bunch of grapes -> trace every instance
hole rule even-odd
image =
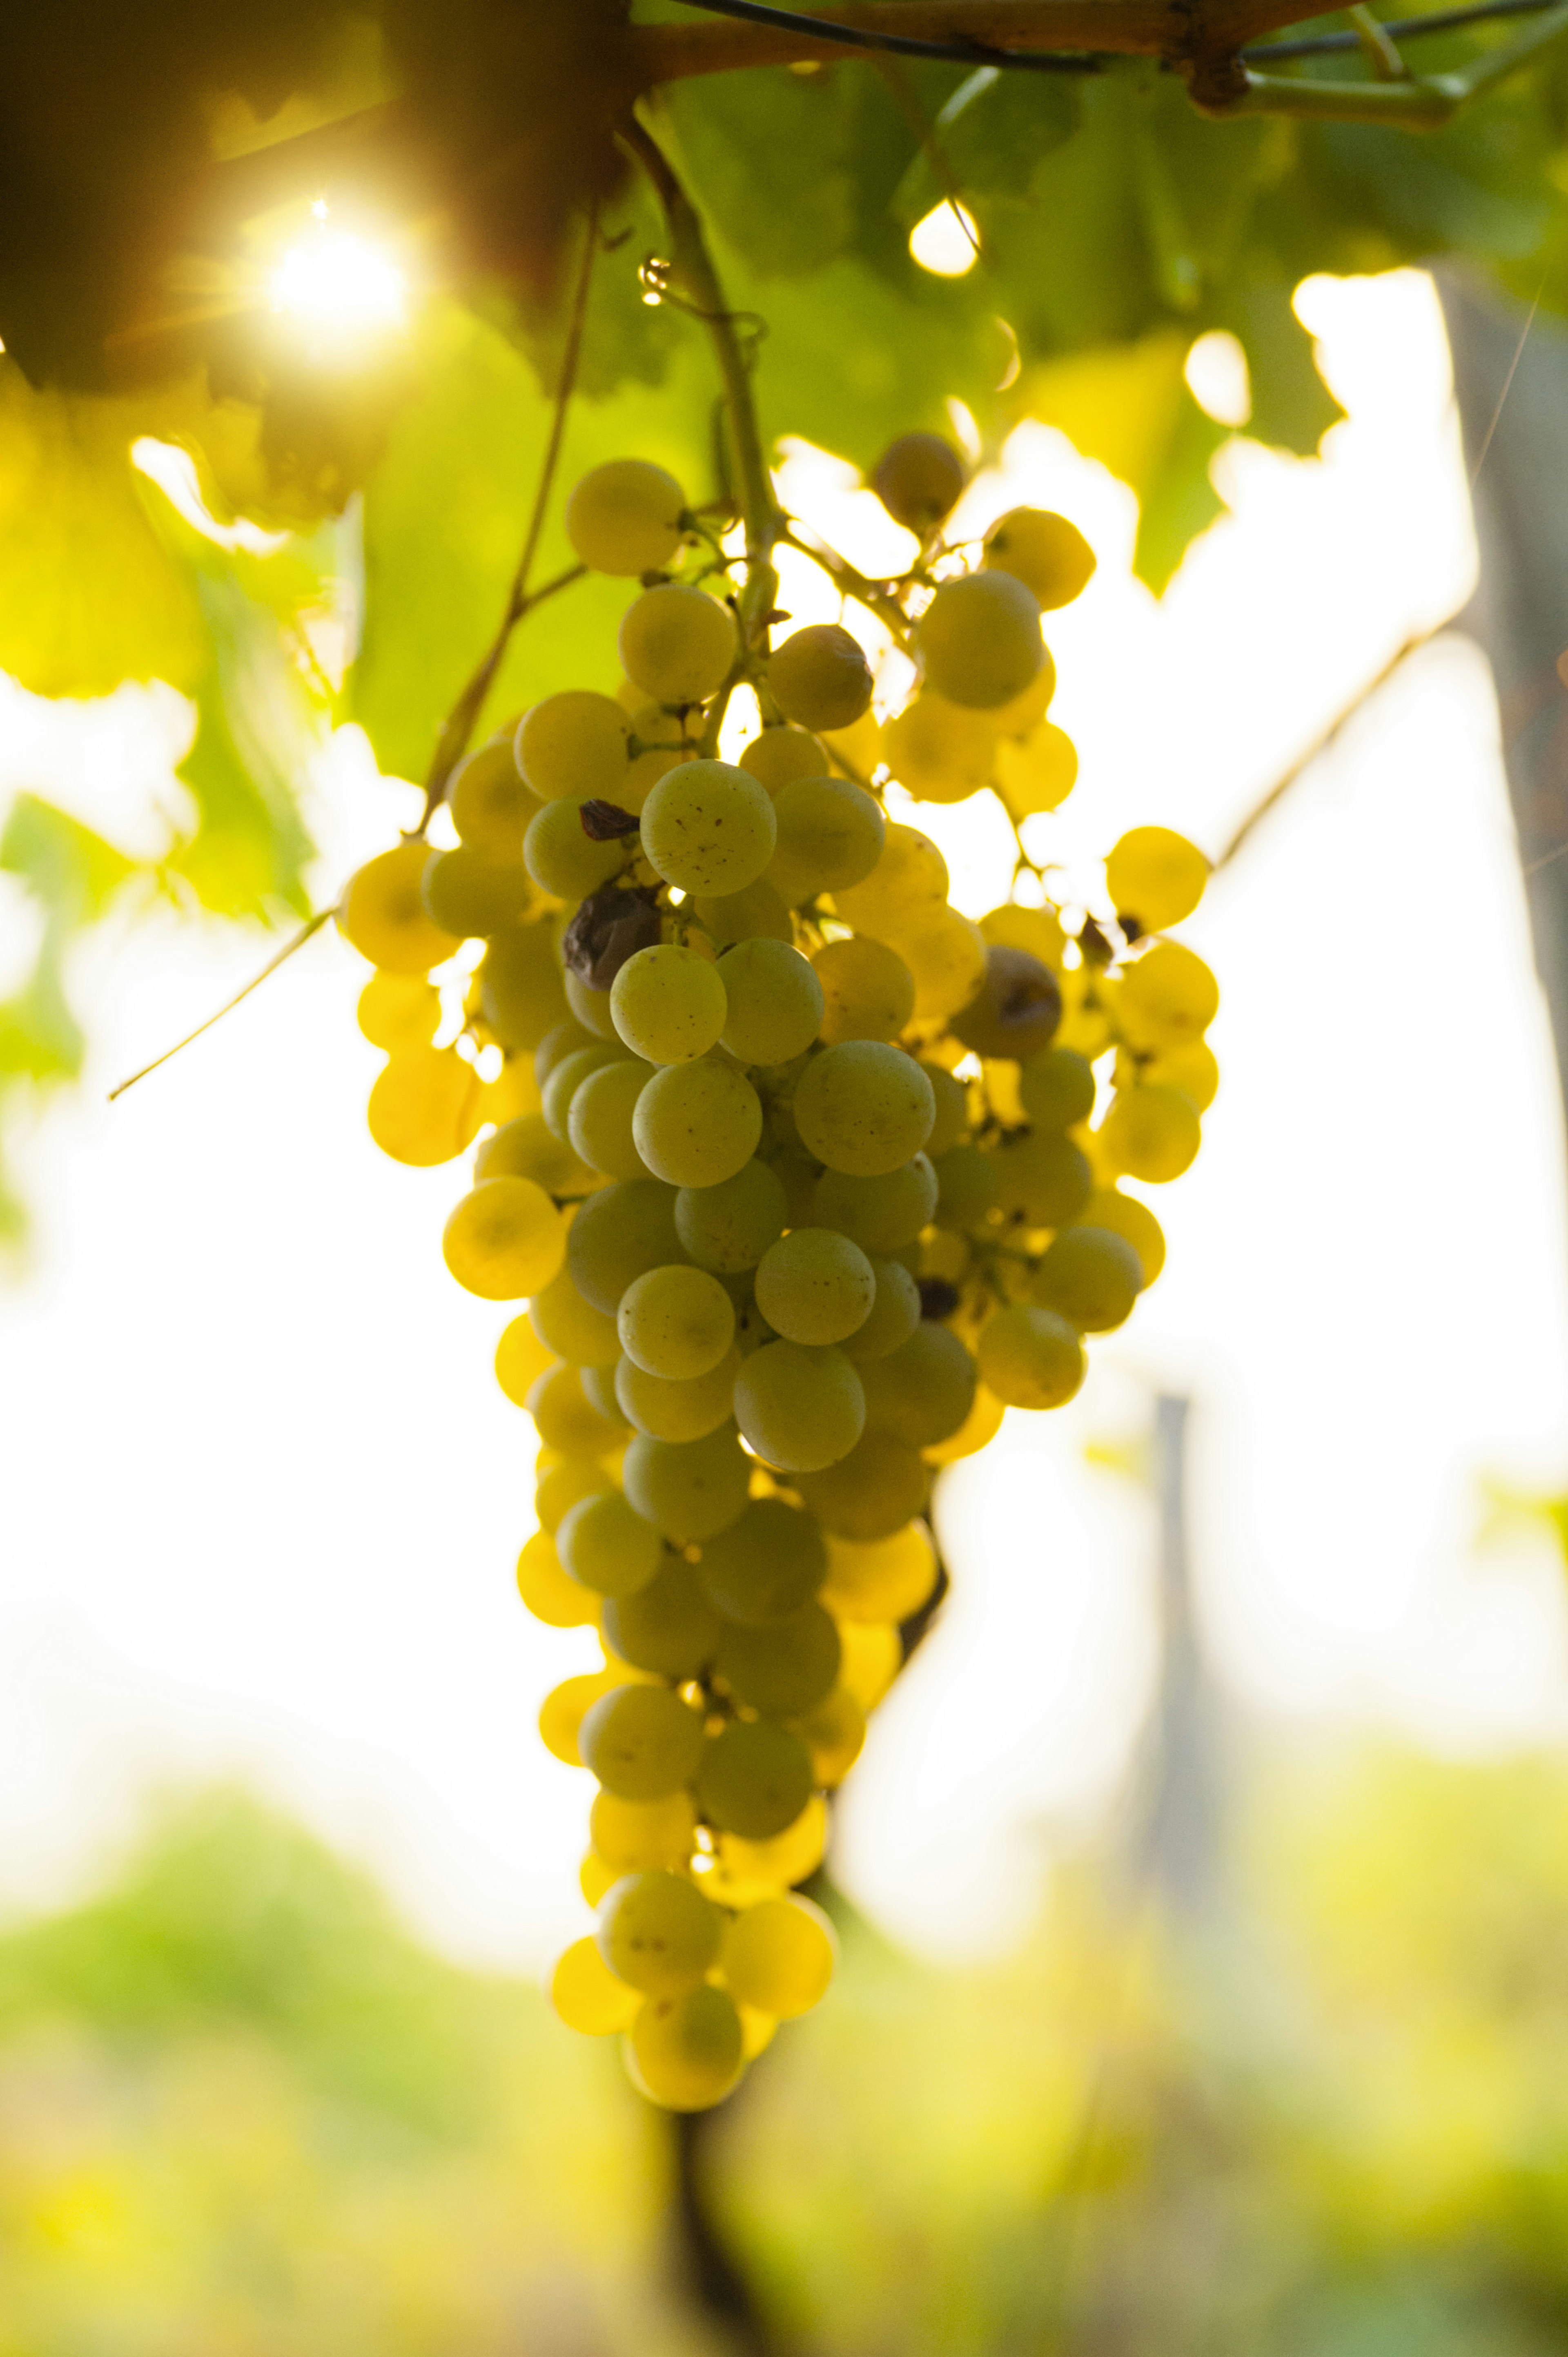
[[[1203,1037],[1218,1004],[1208,969],[1164,932],[1197,905],[1208,865],[1189,843],[1157,826],[1126,834],[1111,855],[1103,920],[1009,902],[975,923],[950,904],[944,858],[924,832],[886,816],[886,782],[944,802],[994,785],[1017,816],[1058,802],[1073,781],[1072,746],[1046,718],[1054,678],[1040,617],[1082,589],[1094,559],[1065,519],[1026,509],[1001,519],[972,564],[940,538],[964,477],[946,444],[910,435],[887,453],[874,487],[920,543],[918,563],[874,594],[905,625],[922,683],[901,714],[878,728],[866,654],[839,625],[742,639],[728,560],[663,469],[630,459],[596,468],[571,494],[566,526],[585,564],[639,582],[619,630],[620,690],[552,693],[460,766],[448,787],[456,847],[410,840],[360,869],[343,896],[342,930],[375,964],[360,1020],[389,1057],[369,1103],[372,1135],[403,1162],[448,1160],[489,1125],[444,1237],[448,1268],[476,1296],[528,1305],[499,1337],[497,1379],[538,1426],[538,1528],[518,1565],[522,1599],[549,1626],[597,1628],[604,1666],[557,1687],[541,1715],[545,1744],[598,1780],[582,1884],[599,1923],[557,1966],[555,2006],[580,2030],[620,2032],[634,2081],[659,2104],[693,2109],[722,2100],[780,2021],[815,2004],[833,1970],[832,1928],[798,1889],[822,1860],[828,1794],[847,1773],[941,1575],[926,1519],[935,1469],[985,1445],[1007,1408],[1059,1407],[1083,1382],[1086,1336],[1120,1327],[1165,1257],[1155,1215],[1119,1181],[1168,1182],[1191,1163],[1218,1075]],[[444,998],[428,976],[478,940],[454,1040],[436,1048]],[[734,762],[714,757],[720,723],[737,687],[754,694],[762,725]]]

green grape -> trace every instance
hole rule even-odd
[[[809,730],[834,731],[848,728],[871,707],[874,683],[869,662],[858,640],[840,624],[814,624],[792,632],[773,653],[767,665],[767,684],[784,718]]]
[[[716,896],[697,896],[693,903],[698,920],[715,946],[721,950],[729,944],[761,938],[792,944],[793,930],[789,909],[782,897],[764,875],[740,892]]]
[[[651,1078],[653,1068],[637,1058],[609,1064],[587,1075],[572,1094],[566,1127],[575,1151],[589,1168],[617,1180],[627,1181],[651,1177],[636,1148],[632,1127],[635,1106],[643,1086]]]
[[[860,1376],[849,1360],[838,1350],[779,1340],[759,1348],[745,1360],[735,1384],[735,1415],[746,1440],[767,1463],[792,1472],[812,1471],[834,1464],[854,1448],[865,1425],[865,1400]]]
[[[544,1447],[575,1456],[606,1455],[620,1446],[625,1432],[618,1423],[602,1416],[584,1388],[582,1369],[569,1363],[548,1368],[530,1388],[525,1404]],[[582,1573],[568,1564],[574,1577],[582,1577]]]
[[[586,1299],[577,1288],[569,1268],[565,1266],[530,1302],[528,1319],[541,1344],[559,1358],[578,1366],[613,1367],[620,1354],[615,1320]]]
[[[969,1089],[942,1066],[922,1059],[921,1066],[932,1086],[936,1108],[935,1120],[925,1150],[933,1162],[962,1139],[970,1125]]]
[[[895,777],[916,800],[949,804],[969,799],[990,785],[998,736],[993,716],[963,709],[928,689],[916,695],[884,731],[883,752]]]
[[[866,1733],[865,1713],[855,1697],[840,1683],[811,1710],[788,1723],[807,1745],[811,1760],[813,1775],[818,1785],[831,1791],[842,1783],[863,1750]]]
[[[755,1155],[762,1135],[762,1107],[754,1087],[735,1066],[712,1055],[688,1063],[668,1066],[657,1072],[640,1094],[634,1113],[633,1135],[639,1154],[657,1177],[680,1188],[715,1186],[735,1176]]]
[[[377,970],[363,987],[357,1003],[357,1022],[362,1035],[372,1044],[389,1052],[410,1047],[428,1048],[441,1024],[440,994],[420,975],[405,976]]]
[[[610,1014],[608,992],[592,989],[575,973],[568,970],[564,974],[564,1001],[568,1014],[595,1037],[613,1042],[618,1039]]]
[[[600,1460],[585,1457],[571,1457],[550,1466],[538,1480],[535,1495],[535,1509],[542,1530],[553,1536],[570,1509],[586,1496],[614,1493],[614,1481]]]
[[[986,946],[977,926],[958,910],[944,907],[920,916],[897,937],[897,947],[910,970],[916,985],[915,1014],[918,1020],[946,1021],[969,1005],[984,987],[987,955]]]
[[[686,1876],[656,1869],[620,1879],[612,1887],[599,1907],[595,1939],[604,1961],[622,1982],[650,1996],[670,1996],[701,1984],[719,1955],[725,1919]]]
[[[938,1227],[956,1231],[968,1231],[979,1225],[997,1202],[1000,1186],[996,1157],[972,1145],[960,1145],[938,1159],[933,1166],[938,1182],[938,1200],[933,1217]]]
[[[597,1044],[597,1036],[569,1016],[551,1028],[536,1046],[533,1054],[533,1071],[536,1082],[541,1089],[559,1063],[575,1050]]]
[[[1082,1383],[1087,1366],[1079,1336],[1071,1324],[1055,1311],[1027,1304],[1015,1304],[994,1314],[981,1330],[978,1345],[979,1373],[987,1389],[1005,1405],[1041,1411],[1059,1406],[1073,1397]]]
[[[795,779],[828,775],[831,765],[827,749],[810,730],[792,726],[771,726],[746,745],[739,755],[739,764],[756,776],[772,796]]]
[[[785,1229],[787,1211],[786,1192],[775,1171],[755,1158],[728,1178],[713,1187],[682,1188],[674,1201],[674,1223],[681,1243],[694,1264],[719,1275],[736,1275],[755,1267]]]
[[[864,880],[834,893],[835,909],[842,919],[859,931],[897,944],[900,935],[923,920],[934,917],[946,902],[950,879],[944,857],[936,845],[919,830],[901,823],[887,823],[881,855]]]
[[[649,1803],[674,1792],[692,1781],[702,1760],[704,1740],[703,1718],[669,1689],[655,1684],[621,1685],[591,1705],[581,1724],[578,1741],[583,1760],[607,1790],[626,1800]]]
[[[422,974],[453,956],[460,941],[433,922],[425,909],[421,894],[422,873],[432,854],[424,840],[413,838],[375,857],[358,869],[346,885],[336,915],[340,931],[378,969],[399,974]]]
[[[993,1156],[997,1177],[997,1202],[1004,1214],[1036,1228],[1061,1228],[1079,1217],[1092,1189],[1093,1175],[1088,1159],[1069,1138],[1038,1131],[1006,1140]]]
[[[663,569],[676,554],[683,535],[686,501],[681,485],[667,470],[649,461],[629,458],[603,462],[579,479],[567,498],[564,519],[567,536],[579,560],[592,571],[628,577]]]
[[[714,1674],[741,1703],[768,1717],[784,1718],[810,1709],[831,1690],[838,1675],[841,1650],[837,1627],[830,1614],[812,1598],[784,1620],[758,1630],[730,1624],[724,1629],[714,1657]]]
[[[608,882],[625,865],[628,855],[624,840],[595,841],[581,824],[585,798],[559,798],[546,802],[531,821],[524,838],[523,857],[529,874],[542,889],[566,901],[578,901]]]
[[[1157,825],[1133,828],[1120,838],[1106,860],[1107,885],[1117,913],[1133,916],[1140,932],[1160,931],[1180,922],[1196,909],[1203,895],[1211,864],[1198,849],[1179,834]]]
[[[659,1869],[683,1870],[694,1847],[695,1807],[690,1792],[684,1789],[653,1802],[631,1802],[607,1792],[599,1792],[591,1806],[589,1823],[594,1851],[614,1876]]]
[[[786,1201],[786,1225],[818,1224],[843,1225],[838,1220],[817,1212],[814,1204],[814,1191],[821,1174],[821,1166],[796,1142],[779,1145],[768,1151],[768,1165],[783,1187]]]
[[[924,1511],[929,1487],[929,1470],[915,1450],[883,1431],[867,1431],[849,1456],[826,1469],[802,1476],[797,1485],[806,1505],[828,1533],[863,1543],[888,1537]]]
[[[1126,1239],[1108,1230],[1088,1225],[1069,1227],[1053,1241],[1036,1271],[1029,1288],[1031,1301],[1065,1316],[1079,1331],[1104,1332],[1119,1327],[1129,1317],[1144,1283],[1143,1265],[1135,1249]]]
[[[650,1270],[635,1279],[621,1298],[618,1313],[618,1329],[623,1351],[646,1372],[673,1381],[690,1381],[708,1373],[728,1354],[734,1341],[735,1316],[733,1301],[714,1275],[689,1265],[678,1263]]]
[[[654,1580],[632,1595],[607,1602],[602,1621],[606,1643],[621,1661],[681,1683],[700,1677],[714,1656],[721,1633],[721,1621],[691,1566],[678,1556],[669,1555]]]
[[[1049,611],[1070,603],[1080,594],[1096,569],[1096,556],[1085,538],[1068,519],[1052,511],[1021,506],[998,518],[985,536],[983,565],[1014,575],[1028,587],[1041,608]]]
[[[413,1167],[432,1167],[451,1159],[471,1141],[482,1117],[481,1087],[473,1066],[451,1050],[413,1046],[394,1051],[371,1088],[366,1118],[372,1140],[388,1157]]]
[[[582,1197],[600,1184],[598,1174],[580,1159],[568,1144],[551,1133],[542,1114],[528,1114],[504,1125],[481,1143],[475,1156],[474,1176],[477,1180],[510,1176],[531,1178],[551,1195],[559,1198]]]
[[[572,690],[551,695],[524,712],[514,738],[516,764],[531,791],[541,800],[599,798],[619,805],[628,765],[629,720],[625,711],[614,699],[592,691]]]
[[[776,817],[777,843],[766,876],[789,907],[798,906],[826,890],[837,894],[860,884],[873,873],[883,852],[887,825],[881,809],[872,796],[847,780],[831,777],[800,778],[779,789],[771,805]]]
[[[1018,824],[1032,814],[1055,811],[1072,791],[1079,773],[1077,747],[1062,728],[1044,719],[1022,740],[1001,739],[996,748],[993,783],[1005,809]]]
[[[650,791],[641,814],[641,844],[645,855],[657,873],[669,884],[687,893],[721,897],[737,894],[760,877],[773,856],[778,834],[775,806],[761,783],[747,771],[716,759],[690,760],[669,771]]]
[[[929,1081],[916,1060],[891,1045],[870,1041],[849,1041],[829,1047],[808,1065],[796,1088],[792,1107],[799,1134],[807,1149],[828,1168],[852,1176],[875,1177],[892,1172],[922,1148],[934,1121],[934,1096]]]
[[[900,436],[891,444],[870,476],[870,485],[894,520],[923,540],[947,517],[961,497],[967,480],[963,461],[955,448],[941,436],[919,430]]]
[[[546,920],[511,928],[490,938],[479,974],[483,1017],[504,1047],[515,1050],[532,1050],[569,1015],[554,925]]]
[[[599,1617],[599,1598],[571,1577],[561,1565],[551,1535],[540,1529],[526,1543],[520,1553],[515,1577],[521,1599],[532,1616],[550,1627],[595,1626]]]
[[[953,704],[970,708],[994,709],[1025,692],[1046,661],[1039,605],[1031,589],[1009,573],[984,570],[943,582],[916,626],[916,640],[929,684]]]
[[[713,961],[686,947],[660,942],[639,951],[619,968],[610,990],[610,1012],[618,1036],[634,1053],[653,1064],[669,1065],[703,1056],[715,1045],[725,1026],[727,1009],[725,985]]]
[[[914,1012],[915,983],[908,968],[892,949],[870,937],[853,935],[828,942],[811,961],[825,1002],[820,1035],[832,1045],[853,1039],[890,1041],[905,1029]]]
[[[1070,1049],[1052,1047],[1024,1063],[1019,1075],[1019,1097],[1028,1120],[1039,1128],[1058,1132],[1067,1130],[1088,1119],[1095,1103],[1096,1086],[1092,1068],[1087,1059]]]
[[[550,1993],[553,2008],[566,2026],[586,2035],[607,2035],[630,2029],[643,2003],[642,1996],[610,1972],[592,1938],[584,1937],[567,1948],[557,1962],[552,1979]]]
[[[1062,1002],[1059,985],[1051,970],[1027,952],[1001,944],[986,947],[983,980],[976,996],[953,1016],[950,1028],[961,1043],[983,1056],[1023,1060],[1039,1056],[1048,1046],[1061,1021]]]
[[[1141,1085],[1114,1094],[1099,1134],[1101,1149],[1114,1168],[1147,1183],[1166,1183],[1181,1176],[1196,1157],[1201,1140],[1201,1122],[1189,1099],[1175,1088]]]
[[[814,1181],[811,1200],[812,1216],[818,1223],[839,1230],[867,1252],[891,1253],[913,1242],[933,1219],[939,1198],[939,1185],[934,1166],[924,1151],[891,1171],[871,1178],[827,1169]]]
[[[813,1787],[811,1754],[799,1736],[772,1720],[734,1721],[708,1742],[696,1775],[695,1791],[700,1812],[708,1824],[747,1841],[768,1841],[793,1825],[809,1802]]]
[[[639,1433],[664,1441],[689,1441],[703,1438],[731,1420],[734,1383],[740,1365],[740,1352],[734,1348],[704,1376],[684,1381],[666,1379],[642,1371],[629,1357],[621,1356],[615,1369],[615,1394],[622,1414]]]
[[[456,1205],[446,1222],[442,1248],[448,1270],[465,1289],[489,1300],[514,1300],[540,1291],[560,1269],[565,1250],[565,1229],[551,1198],[532,1179],[503,1177],[480,1180]]]
[[[746,1628],[764,1629],[789,1620],[821,1588],[827,1568],[827,1551],[813,1519],[779,1497],[754,1500],[736,1523],[703,1546],[697,1573],[710,1603],[728,1620]]]
[[[513,731],[506,731],[467,755],[451,774],[446,790],[446,802],[461,843],[492,859],[507,863],[521,863],[522,840],[527,824],[539,807],[538,800],[525,786],[516,765]]]
[[[605,1424],[614,1431],[618,1437],[624,1439],[629,1430],[628,1422],[620,1407],[615,1388],[615,1371],[613,1367],[583,1365],[577,1371],[583,1395]]]
[[[652,1179],[621,1182],[596,1191],[579,1210],[567,1236],[567,1262],[575,1286],[595,1308],[613,1317],[628,1286],[646,1270],[681,1260],[684,1256],[674,1222],[675,1189]]]
[[[498,1383],[504,1394],[517,1406],[526,1407],[527,1395],[534,1382],[554,1362],[553,1354],[536,1331],[532,1321],[532,1313],[512,1318],[503,1330],[497,1346],[494,1365]]]
[[[1122,975],[1118,995],[1118,1006],[1123,1031],[1134,1048],[1165,1052],[1199,1039],[1216,1017],[1219,1002],[1218,985],[1209,968],[1195,953],[1177,942],[1163,941],[1155,942]]]
[[[757,1306],[772,1329],[786,1340],[807,1345],[825,1345],[843,1341],[865,1323],[875,1298],[875,1275],[865,1254],[848,1237],[826,1227],[800,1227],[770,1246],[757,1268],[755,1291]]]
[[[1143,1202],[1112,1189],[1097,1189],[1090,1198],[1080,1216],[1081,1223],[1105,1229],[1124,1238],[1138,1255],[1142,1269],[1142,1286],[1144,1289],[1158,1278],[1165,1260],[1165,1238],[1156,1217]]]
[[[882,1431],[915,1449],[934,1446],[960,1431],[975,1402],[976,1365],[960,1337],[944,1325],[926,1320],[898,1350],[862,1368],[868,1430]]]
[[[461,843],[454,849],[434,852],[427,860],[420,881],[424,908],[434,922],[459,939],[487,937],[518,922],[531,900],[530,880],[520,857],[505,864]]]
[[[796,2018],[813,2008],[831,1984],[838,1945],[829,1919],[811,1901],[794,1895],[764,1900],[744,1910],[731,1921],[720,1956],[725,1985],[736,2001],[779,2018]]]
[[[659,705],[679,706],[703,702],[722,686],[738,655],[738,637],[730,609],[700,589],[684,585],[664,584],[642,593],[627,609],[619,628],[618,647],[622,665],[634,684]]]
[[[925,1607],[936,1586],[938,1575],[936,1553],[925,1524],[912,1521],[892,1535],[872,1544],[858,1544],[833,1536],[828,1543],[828,1572],[821,1599],[838,1620],[857,1622],[902,1622]]]
[[[728,1004],[722,1036],[725,1048],[743,1064],[779,1066],[803,1052],[819,1034],[824,1006],[823,987],[811,963],[784,941],[757,937],[738,943],[724,954],[717,969]]]
[[[542,1084],[541,1095],[542,1119],[550,1132],[560,1141],[569,1141],[569,1111],[576,1091],[591,1074],[628,1059],[626,1051],[619,1042],[597,1042],[571,1051],[554,1065]]]
[[[735,2000],[721,1987],[704,1985],[675,1996],[651,1997],[639,2008],[629,2035],[634,2083],[646,2096],[667,2110],[685,2113],[708,2109],[724,2100],[738,2081],[746,2061],[743,2026]]]
[[[725,1530],[743,1513],[749,1496],[750,1465],[734,1433],[726,1426],[703,1438],[685,1443],[667,1442],[639,1435],[628,1448],[622,1470],[627,1496],[640,1513],[678,1545],[705,1543]]]
[[[921,1304],[918,1287],[911,1272],[896,1260],[873,1256],[870,1263],[876,1284],[873,1308],[865,1321],[841,1346],[857,1366],[886,1357],[909,1340],[921,1321]]]
[[[594,1702],[618,1686],[627,1684],[630,1675],[608,1670],[568,1679],[547,1694],[537,1718],[540,1735],[551,1754],[567,1766],[581,1767],[583,1762],[578,1742],[582,1720]]]

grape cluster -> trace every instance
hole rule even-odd
[[[1155,1217],[1120,1180],[1170,1181],[1191,1163],[1218,1075],[1203,1037],[1218,1003],[1208,969],[1165,931],[1197,905],[1208,864],[1183,838],[1154,826],[1123,836],[1106,866],[1112,922],[1010,901],[976,922],[953,908],[938,845],[885,809],[886,780],[943,802],[993,786],[1019,813],[1054,806],[1073,782],[1072,747],[1046,716],[1055,678],[1040,616],[1082,589],[1094,558],[1064,518],[1023,509],[1001,519],[971,565],[939,538],[964,479],[956,452],[913,435],[886,454],[875,488],[921,542],[918,563],[876,594],[906,615],[922,684],[900,715],[878,727],[865,652],[836,624],[745,642],[723,553],[663,469],[632,459],[596,468],[570,495],[566,527],[585,564],[639,582],[619,630],[620,691],[549,694],[459,767],[448,786],[455,847],[407,841],[359,871],[343,896],[341,928],[378,968],[361,997],[361,1028],[389,1056],[369,1102],[377,1143],[410,1164],[448,1160],[489,1125],[443,1239],[453,1276],[482,1299],[528,1304],[499,1338],[497,1379],[538,1426],[538,1528],[518,1564],[522,1599],[544,1623],[600,1631],[604,1667],[557,1687],[540,1720],[547,1747],[597,1779],[583,1883],[599,1927],[561,1958],[553,1994],[564,2020],[590,2033],[622,2031],[631,2076],[658,2103],[690,2109],[720,2101],[781,2020],[815,2004],[833,1969],[832,1928],[797,1889],[822,1859],[827,1794],[847,1773],[940,1574],[925,1517],[935,1469],[983,1447],[1008,1407],[1058,1407],[1084,1380],[1084,1337],[1120,1327],[1165,1257]],[[456,1039],[437,1049],[444,998],[428,976],[477,940]],[[763,724],[733,762],[714,757],[720,722],[737,686],[753,692]]]

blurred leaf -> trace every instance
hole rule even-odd
[[[1223,320],[1239,338],[1246,352],[1251,392],[1251,414],[1246,431],[1257,440],[1308,457],[1316,455],[1323,435],[1346,414],[1317,371],[1313,340],[1294,311],[1291,285],[1285,279],[1239,279],[1222,304]]]
[[[121,885],[134,870],[134,863],[98,834],[67,813],[24,791],[14,799],[0,836],[0,870],[21,877],[57,920],[68,925],[81,925],[100,917]]]

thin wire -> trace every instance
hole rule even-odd
[[[294,954],[328,921],[333,912],[330,908],[314,914],[295,935],[271,959],[265,966],[220,1009],[177,1043],[108,1092],[108,1102],[113,1103],[134,1084],[156,1070],[222,1019]]]
[[[855,48],[882,50],[898,55],[973,65],[983,64],[1048,72],[1091,73],[1102,70],[1099,54],[999,49],[976,41],[945,43],[922,40],[876,29],[857,27],[748,0],[689,0],[689,4],[703,11],[777,28],[794,31]]]
[[[1555,242],[1549,252],[1534,297],[1528,312],[1515,350],[1469,479],[1468,490],[1473,496],[1481,471],[1493,442],[1507,401],[1543,296],[1554,255]]]
[[[1475,4],[1420,16],[1379,18],[1381,28],[1397,42],[1448,31],[1475,22],[1544,13],[1555,0],[1475,0]],[[1245,48],[1239,54],[1246,63],[1283,60],[1301,57],[1354,51],[1360,47],[1360,37],[1353,31],[1335,32]]]

